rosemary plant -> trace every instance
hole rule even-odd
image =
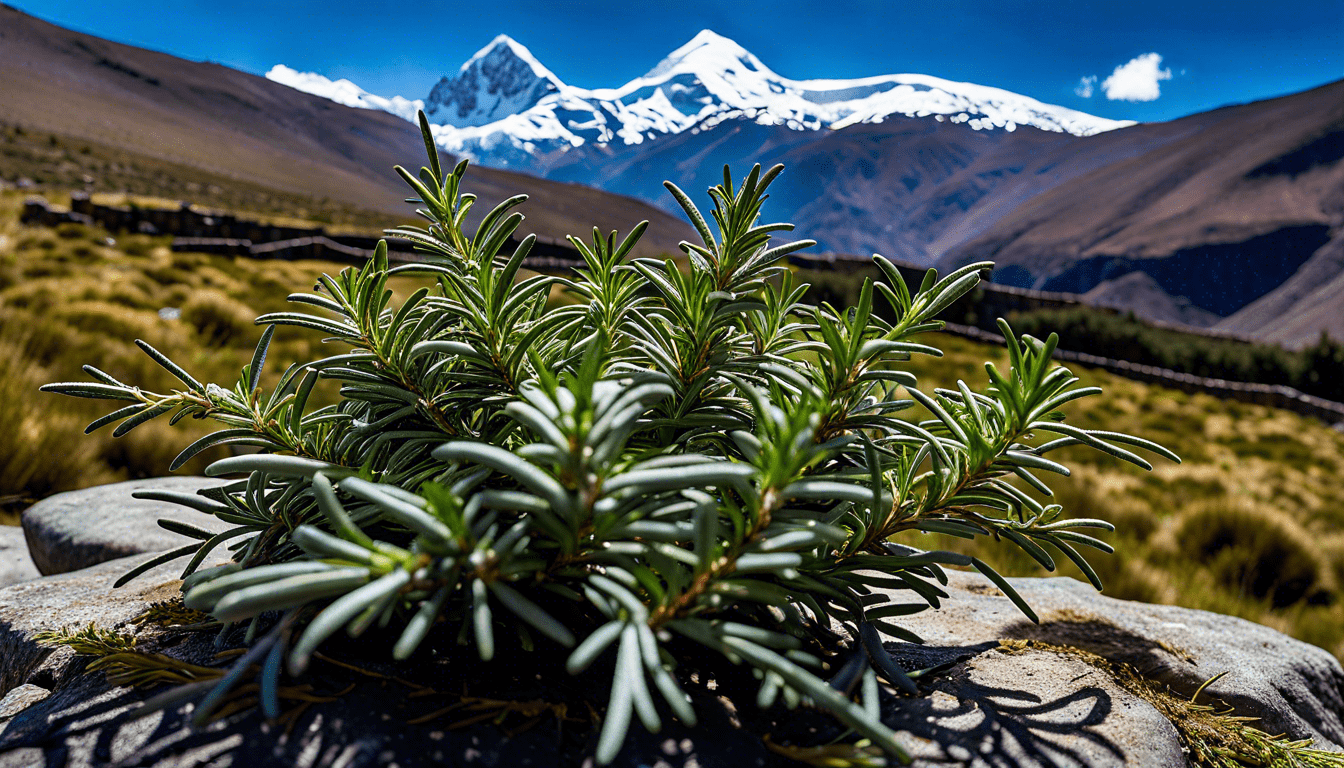
[[[917,550],[901,539],[914,532],[996,537],[1023,549],[1049,571],[1064,556],[1101,588],[1081,549],[1112,550],[1083,531],[1113,529],[1105,520],[1065,518],[1041,475],[1069,473],[1047,454],[1080,443],[1149,469],[1134,447],[1178,461],[1166,448],[1136,437],[1069,426],[1059,407],[1098,392],[1050,361],[1056,340],[1018,336],[1001,320],[1011,363],[1005,372],[988,363],[989,388],[923,389],[901,362],[940,351],[915,339],[942,326],[935,316],[974,286],[989,263],[972,264],[940,278],[931,269],[913,294],[890,261],[873,256],[886,281],[865,283],[856,307],[810,306],[783,261],[811,241],[772,245],[771,235],[792,225],[758,223],[761,206],[780,166],[711,188],[708,220],[676,185],[666,184],[703,240],[681,245],[690,264],[628,258],[645,225],[621,239],[595,231],[590,244],[571,238],[586,264],[572,276],[520,276],[534,237],[504,252],[523,220],[519,196],[499,204],[469,235],[464,226],[475,197],[460,192],[466,162],[444,171],[421,114],[429,165],[416,176],[398,167],[428,225],[392,230],[424,252],[424,261],[391,267],[382,243],[371,260],[289,297],[306,310],[268,314],[255,356],[232,388],[202,382],[142,341],[138,345],[183,384],[167,393],[146,391],[89,366],[90,382],[49,384],[45,391],[126,403],[88,427],[114,425],[118,436],[158,416],[210,418],[224,427],[184,449],[173,468],[212,445],[250,445],[261,451],[212,463],[207,474],[240,479],[199,495],[144,492],[212,515],[233,526],[220,534],[164,521],[193,542],[136,568],[121,580],[173,559],[190,557],[183,586],[186,606],[227,622],[248,622],[253,649],[236,666],[263,665],[262,711],[275,712],[276,677],[302,674],[315,651],[336,631],[359,635],[375,624],[395,630],[390,656],[406,660],[431,637],[465,637],[469,647],[440,650],[494,659],[501,634],[524,632],[557,653],[556,673],[581,674],[604,655],[615,664],[595,759],[608,764],[620,750],[633,719],[655,732],[666,718],[697,722],[677,658],[697,648],[758,671],[760,705],[817,706],[897,760],[906,755],[877,715],[878,679],[913,694],[912,680],[883,648],[883,637],[918,642],[896,619],[941,604],[946,565],[980,570],[1034,621],[1032,610],[991,566],[959,553]],[[259,385],[272,332],[283,324],[323,333],[335,354],[289,367],[270,392]],[[321,378],[340,382],[340,403],[312,410],[308,398]],[[394,307],[387,280],[396,274],[421,277],[425,285]],[[843,643],[859,651],[865,663],[833,665],[828,656]],[[228,544],[230,564],[198,571],[207,554]],[[231,672],[197,711],[200,718],[240,676]],[[558,288],[580,301],[548,310],[548,296]],[[918,422],[897,414],[918,404],[932,417]]]

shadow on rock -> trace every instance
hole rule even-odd
[[[1189,652],[1169,643],[1156,641],[1119,626],[1101,617],[1067,615],[1052,619],[1048,614],[1039,626],[1023,619],[1004,628],[1004,639],[1035,640],[1059,646],[1077,648],[1132,667],[1143,676],[1171,686],[1178,694],[1191,695],[1203,681]]]

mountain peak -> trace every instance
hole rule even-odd
[[[465,62],[454,77],[443,77],[433,88],[426,103],[426,115],[435,123],[461,127],[481,126],[527,110],[547,95],[558,92],[567,87],[523,45],[507,35],[501,34]]]
[[[645,79],[658,78],[678,70],[699,72],[730,71],[744,68],[750,71],[773,75],[770,70],[746,49],[735,41],[708,29],[703,29],[686,43],[673,51],[644,76]]]
[[[710,29],[703,29],[682,47],[684,48],[695,47],[714,46],[724,48],[731,48],[745,50],[735,41],[725,36],[721,35]]]
[[[483,62],[491,61],[496,62],[515,61],[525,65],[539,78],[553,80],[558,83],[558,78],[535,57],[527,47],[506,34],[499,34],[487,45],[478,51],[459,68],[459,73],[463,73]]]

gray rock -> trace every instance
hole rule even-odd
[[[989,648],[958,664],[930,684],[932,693],[913,701],[894,698],[882,718],[903,736],[920,768],[955,765],[971,768],[1104,768],[1130,766],[1185,768],[1186,760],[1177,730],[1160,712],[1081,660],[1038,650],[1007,654]]]
[[[1254,726],[1271,734],[1283,733],[1294,739],[1312,738],[1325,748],[1339,749],[1344,743],[1344,672],[1338,660],[1323,649],[1301,642],[1270,628],[1243,619],[1202,611],[1113,599],[1097,593],[1089,584],[1066,578],[1030,578],[1009,580],[1042,620],[1040,626],[1029,623],[1008,599],[978,574],[949,571],[951,597],[941,611],[928,611],[900,621],[932,646],[977,645],[1007,638],[1030,639],[1087,650],[1114,661],[1127,663],[1149,678],[1165,684],[1178,694],[1191,696],[1204,682],[1223,672],[1229,673],[1206,689],[1205,695],[1232,705],[1239,714],[1260,719]]]
[[[50,691],[35,685],[25,684],[11,690],[2,698],[0,698],[0,721],[8,719],[30,706],[50,696]]]
[[[55,691],[66,681],[74,660],[74,652],[67,648],[56,650],[38,643],[35,638],[39,633],[65,627],[78,628],[93,624],[106,629],[122,628],[150,604],[170,599],[180,594],[178,576],[188,560],[184,559],[159,566],[118,589],[111,588],[114,582],[134,566],[149,559],[152,555],[140,555],[104,563],[73,573],[45,577],[0,589],[0,696],[27,682]]]
[[[188,539],[159,527],[156,522],[163,517],[215,532],[229,527],[213,517],[176,504],[131,498],[132,492],[145,489],[164,490],[190,494],[201,488],[222,484],[221,480],[199,477],[164,477],[124,482],[57,494],[39,502],[23,512],[22,522],[32,559],[41,573],[47,575],[76,571],[103,562],[141,553],[160,552],[190,543]]]
[[[1001,649],[1002,639],[1025,639],[1082,649],[1132,665],[1187,695],[1208,677],[1229,668],[1235,673],[1209,689],[1245,714],[1259,714],[1263,730],[1317,739],[1319,747],[1335,747],[1340,714],[1341,667],[1326,652],[1247,622],[1197,611],[1112,600],[1068,579],[1025,579],[1012,581],[1043,618],[1033,626],[982,577],[953,573],[944,609],[901,620],[929,641],[927,645],[888,643],[887,650],[908,669],[937,667],[940,671],[920,678],[920,697],[883,696],[882,715],[923,766],[1045,768],[1141,766],[1183,768],[1187,763],[1176,729],[1155,708],[1082,657],[1035,646],[1009,653]],[[117,627],[152,603],[177,593],[176,566],[164,566],[113,593],[109,583],[145,555],[0,590],[0,693],[24,682],[53,692],[10,718],[0,735],[0,768],[32,764],[153,766],[163,768],[205,765],[342,766],[461,764],[583,766],[596,741],[587,722],[562,725],[546,714],[539,725],[513,733],[486,721],[457,728],[464,709],[418,725],[407,722],[452,703],[463,689],[487,698],[561,700],[561,690],[513,668],[519,659],[492,665],[460,664],[426,654],[397,667],[385,661],[388,636],[346,641],[336,638],[328,652],[358,664],[365,673],[318,662],[306,681],[337,697],[306,707],[283,727],[266,723],[255,710],[239,712],[202,729],[190,727],[191,705],[178,706],[139,720],[131,716],[148,692],[110,687],[76,660],[35,647],[32,634],[57,624]],[[834,720],[815,712],[728,708],[712,691],[697,692],[701,724],[692,730],[670,720],[656,736],[636,726],[615,766],[773,767],[793,764],[767,749],[754,734],[839,736]],[[145,631],[140,648],[200,663],[214,663],[210,634],[177,636]],[[562,682],[566,693],[597,701],[610,672],[598,671]],[[754,681],[722,678],[717,695],[734,689],[737,702],[752,701]],[[585,721],[577,705],[570,714]]]
[[[0,588],[36,578],[41,575],[29,554],[23,530],[17,526],[1,525],[0,530]]]
[[[7,694],[0,698],[0,737],[4,734],[8,721],[31,706],[49,697],[51,692],[36,685],[24,684],[12,690]]]

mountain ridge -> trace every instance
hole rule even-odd
[[[551,160],[580,145],[628,146],[687,131],[709,130],[724,120],[741,119],[803,131],[837,130],[855,124],[879,122],[897,116],[926,117],[969,125],[973,130],[1015,130],[1020,126],[1087,136],[1133,123],[1096,117],[1000,89],[917,74],[882,75],[852,79],[793,80],[777,74],[735,41],[704,29],[641,76],[615,88],[586,89],[564,84],[523,45],[502,34],[461,66],[455,75],[442,77],[424,103],[441,147],[496,167],[510,167],[546,176]],[[324,85],[308,72],[304,81],[290,77],[285,83],[325,95]]]
[[[1296,346],[1314,342],[1321,329],[1344,339],[1344,107],[1344,81],[1273,99],[1227,106],[1164,123],[1134,124],[1078,136],[1054,126],[950,118],[945,114],[889,114],[870,120],[857,110],[827,124],[805,113],[815,101],[873,99],[862,87],[915,87],[892,76],[846,81],[787,81],[798,93],[783,93],[770,109],[748,108],[721,95],[749,93],[751,83],[786,83],[734,42],[705,31],[622,89],[585,91],[566,86],[514,115],[482,126],[435,126],[440,143],[484,155],[488,161],[558,180],[589,184],[670,207],[657,186],[665,178],[692,192],[717,182],[720,167],[783,162],[789,170],[774,187],[764,215],[792,222],[824,250],[858,254],[877,252],[914,263],[953,266],[981,259],[995,260],[997,282],[1090,295],[1091,301],[1193,326],[1212,327]],[[552,141],[510,141],[508,131],[563,134],[556,122],[539,119],[551,103],[573,103],[586,129],[599,129],[623,98],[648,107],[648,115],[621,124],[625,130],[663,109],[684,119],[625,140],[616,132]],[[602,115],[586,100],[595,93],[610,107]],[[697,98],[705,101],[703,114],[690,114]]]

